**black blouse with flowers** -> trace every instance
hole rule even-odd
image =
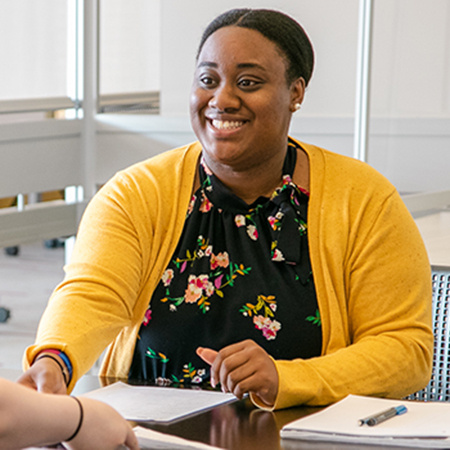
[[[309,194],[291,182],[297,156],[296,143],[289,141],[287,155],[284,163],[282,185],[276,189],[270,198],[260,197],[250,206],[236,196],[214,176],[202,161],[199,168],[201,185],[191,199],[183,231],[176,250],[153,295],[140,330],[129,374],[129,379],[166,384],[198,384],[209,381],[209,366],[196,355],[196,348],[200,346],[219,350],[227,345],[251,338],[276,359],[309,358],[320,355],[322,342],[320,318],[309,257],[307,235],[307,209]]]

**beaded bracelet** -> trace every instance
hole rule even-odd
[[[45,358],[49,358],[56,362],[60,368],[66,385],[67,387],[69,384],[69,380],[67,380],[66,375],[64,368],[61,363],[57,360],[57,358],[50,354],[42,354],[37,357],[34,362],[36,362],[41,359]]]
[[[72,440],[76,437],[80,430],[83,422],[84,414],[83,407],[81,401],[76,397],[72,396],[71,398],[73,398],[78,404],[80,411],[80,416],[79,421],[77,427],[75,431],[65,442],[68,442]]]

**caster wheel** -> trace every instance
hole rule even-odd
[[[7,247],[4,249],[6,254],[12,256],[17,256],[19,253],[19,246],[14,246],[10,247]]]
[[[54,239],[45,240],[44,243],[45,247],[51,249],[64,247],[64,240],[56,238]]]
[[[8,309],[0,307],[0,323],[2,323],[7,322],[10,317],[10,312]]]

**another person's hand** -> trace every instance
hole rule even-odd
[[[21,376],[17,381],[18,383],[43,393],[66,394],[67,392],[67,387],[65,383],[65,380],[60,367],[58,367],[57,363],[50,358],[42,358],[35,361],[31,367],[25,372]]]
[[[274,363],[264,349],[251,340],[246,340],[238,343],[230,345],[222,349],[218,352],[212,349],[199,347],[196,352],[204,361],[211,365],[211,383],[213,387],[220,382],[223,391],[233,393],[237,398],[241,399],[245,393],[252,393],[258,397],[262,402],[268,406],[273,406],[275,402],[278,391],[278,374]]]
[[[131,427],[118,412],[108,405],[102,402],[87,398],[79,397],[79,400],[82,402],[84,415],[82,425],[75,438],[69,442],[64,443],[65,447],[71,450],[76,450],[91,449],[102,450],[123,449],[124,446],[132,450],[138,450],[139,446],[138,441]]]

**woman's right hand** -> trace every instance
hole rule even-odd
[[[80,429],[75,438],[69,442],[64,443],[64,446],[71,450],[76,450],[91,449],[102,450],[123,449],[124,446],[131,450],[138,450],[139,446],[138,441],[129,423],[114,409],[105,403],[91,399],[82,397],[78,397],[83,406],[83,421]]]
[[[29,369],[23,373],[17,381],[18,383],[43,393],[66,394],[67,392],[67,388],[64,377],[60,368],[57,363],[50,358],[42,358],[35,361]]]

